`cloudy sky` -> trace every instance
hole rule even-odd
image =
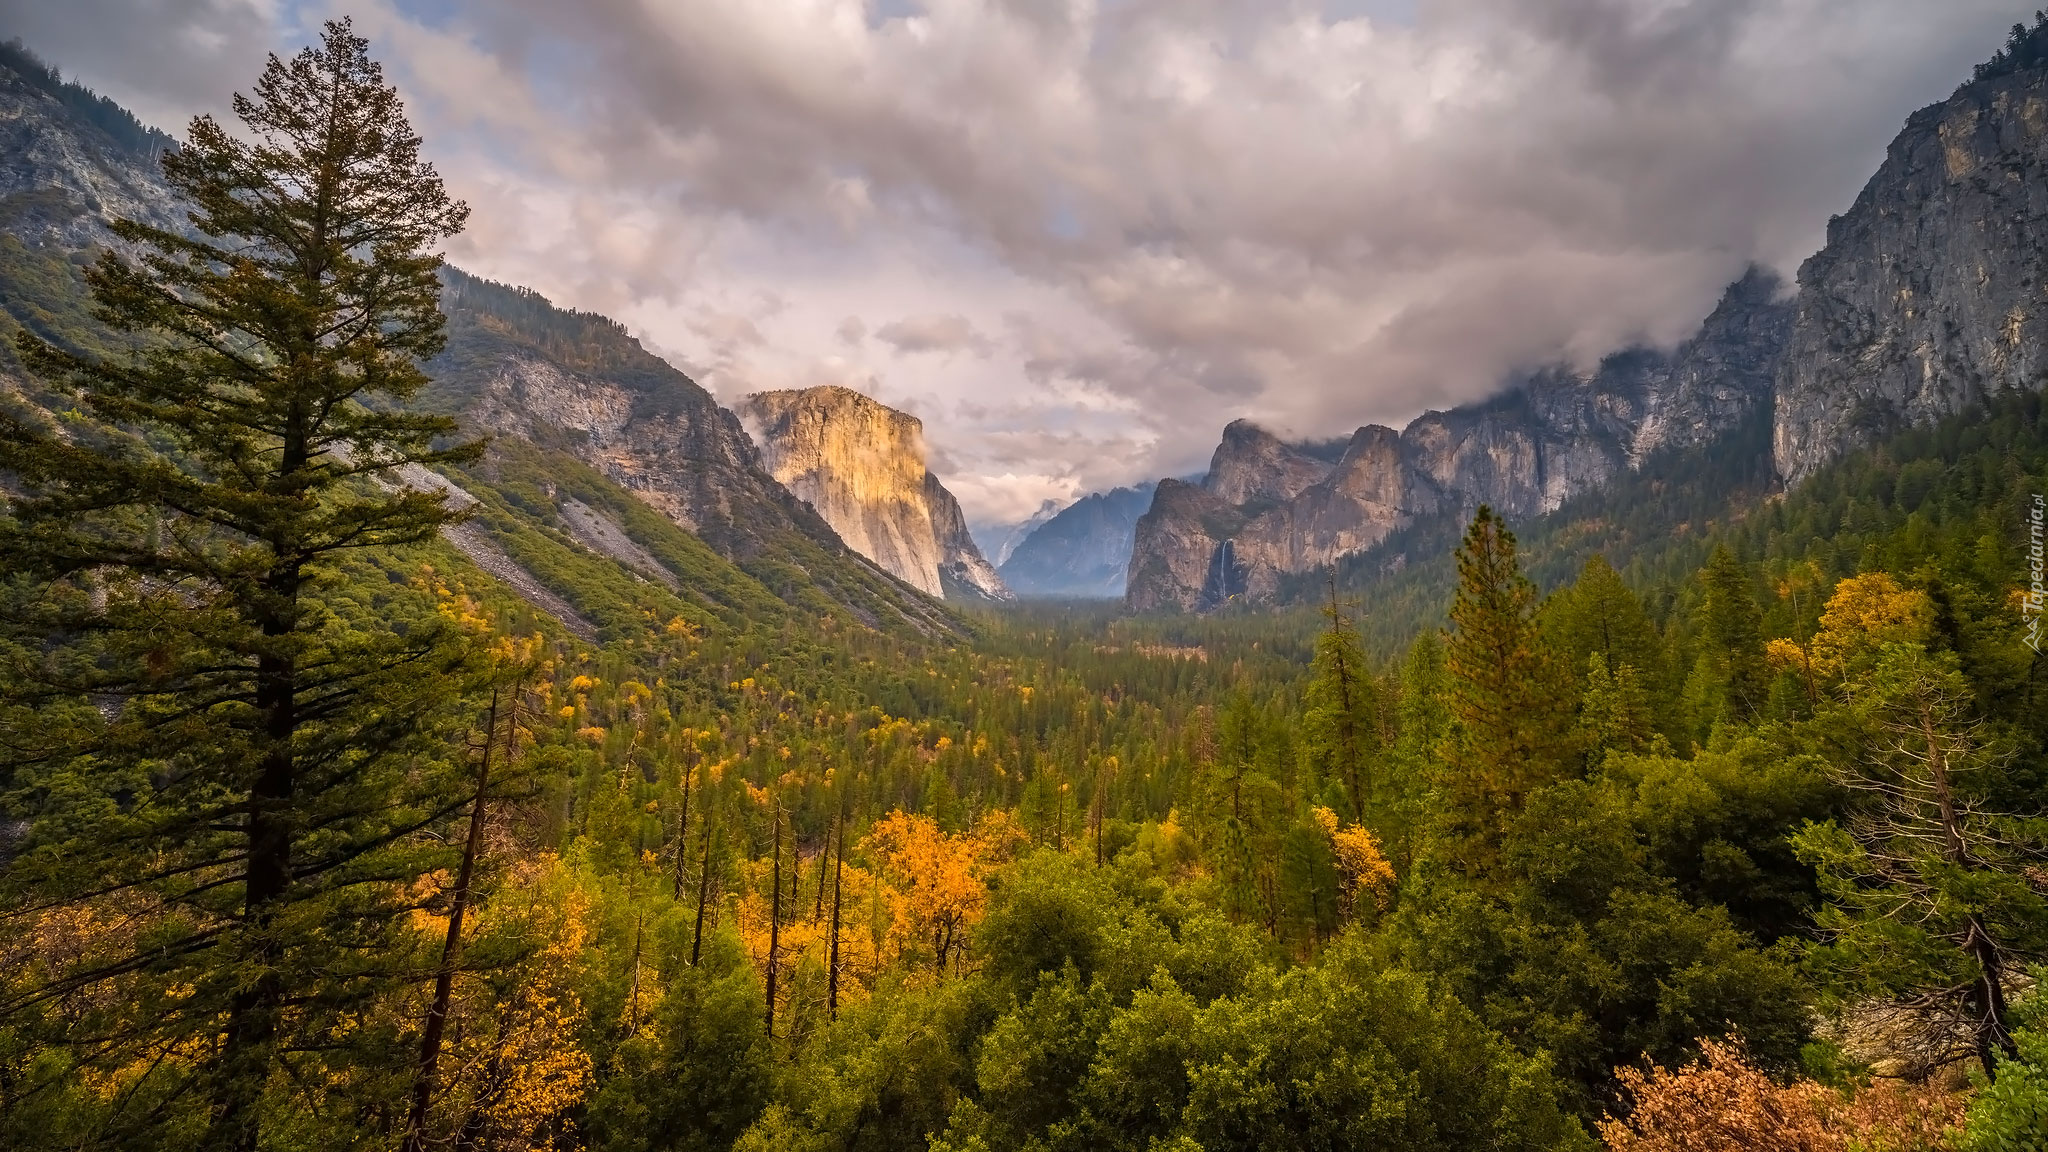
[[[450,255],[470,271],[535,287],[559,303],[609,313],[725,399],[766,388],[843,383],[923,417],[937,470],[977,520],[1022,518],[1044,499],[1200,468],[1230,418],[1322,439],[1487,395],[1510,370],[1562,360],[1585,364],[1626,343],[1680,340],[1749,261],[1792,272],[1865,181],[1908,112],[1947,95],[2037,0],[626,0],[0,0],[0,37],[18,35],[67,73],[171,129],[254,80],[266,51],[296,49],[328,15],[351,13],[405,93],[433,158],[475,215]]]

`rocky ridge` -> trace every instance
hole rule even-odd
[[[1696,335],[1671,351],[1635,347],[1608,357],[1591,373],[1557,367],[1519,377],[1503,394],[1482,404],[1425,413],[1399,432],[1377,424],[1357,430],[1334,462],[1241,420],[1226,429],[1206,475],[1197,485],[1165,480],[1136,528],[1125,599],[1133,610],[1210,609],[1233,599],[1270,597],[1285,575],[1311,570],[1373,546],[1421,516],[1468,513],[1485,503],[1514,518],[1543,514],[1664,452],[1709,443],[1746,415],[1768,406],[1791,315],[1774,275],[1754,269],[1730,286]]]
[[[1826,246],[1800,268],[1795,322],[1775,397],[1774,460],[1780,476],[1794,484],[1835,456],[1904,428],[1962,412],[2005,389],[2039,390],[2048,374],[2048,132],[2048,70],[2035,65],[1980,78],[1911,117],[1849,212],[1830,221]]]
[[[766,471],[831,525],[846,545],[918,590],[937,598],[1005,600],[1011,596],[974,542],[955,498],[927,468],[921,421],[850,389],[831,386],[757,393],[744,398],[735,408],[758,444]]]
[[[1018,544],[997,571],[1019,598],[1118,599],[1124,595],[1138,520],[1151,504],[1155,485],[1149,483],[1089,495],[1059,511],[1037,527]]]

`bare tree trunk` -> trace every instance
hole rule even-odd
[[[1970,915],[1964,947],[1977,962],[1980,970],[1978,981],[1970,996],[1976,1015],[1976,1052],[1987,1078],[1996,1078],[1998,1056],[2015,1057],[2018,1053],[2017,1045],[2010,1033],[2003,984],[2003,964],[1996,945],[1978,916]],[[1923,705],[1919,712],[1920,728],[1928,750],[1928,761],[1945,842],[1952,863],[1968,869],[1972,862],[1957,811],[1944,750],[1932,710]]]
[[[704,841],[690,963],[693,968],[699,964],[709,894],[710,862],[715,814],[707,794],[703,836]],[[706,785],[708,791],[708,777]]]
[[[676,840],[672,898],[679,903],[682,898],[686,880],[687,841],[690,788],[693,769],[686,765],[682,779],[680,809]]]
[[[408,1119],[402,1146],[404,1152],[423,1152],[426,1142],[426,1125],[434,1092],[438,1058],[452,994],[452,982],[461,951],[463,926],[486,819],[486,800],[493,750],[496,743],[501,691],[493,689],[486,717],[486,729],[477,769],[467,837],[452,896],[448,923],[436,976],[434,991],[425,1024],[412,1091]]]
[[[773,827],[773,870],[771,884],[771,915],[769,945],[767,958],[765,1019],[767,1035],[772,1040],[774,1036],[775,1010],[779,968],[779,936],[781,897],[782,822],[778,804],[771,806],[771,819]]]
[[[845,845],[845,805],[842,797],[836,828],[836,843],[828,970],[828,1018],[836,1021],[840,971],[840,934],[842,910],[844,849]]]

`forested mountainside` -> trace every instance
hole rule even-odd
[[[730,426],[608,321],[433,267],[440,214],[383,271],[407,291],[362,337],[427,353],[423,377],[394,356],[392,387],[336,404],[373,480],[266,451],[342,372],[297,376],[272,356],[245,389],[214,384],[211,352],[114,262],[7,236],[0,299],[15,336],[0,446],[0,914],[0,1147],[134,1147],[1245,1152],[1287,1149],[1682,1149],[1722,1132],[1728,1148],[1986,1151],[2038,1146],[2048,1105],[2048,1026],[2027,971],[2048,960],[2048,712],[2029,626],[2026,518],[2048,475],[2040,396],[2012,394],[1829,462],[1788,493],[1773,488],[1767,408],[1741,422],[1742,453],[1671,446],[1514,533],[1491,510],[1352,559],[1327,607],[1125,617],[1104,606],[1025,606],[961,616],[834,550],[793,501],[723,514],[698,475],[754,483]],[[399,115],[350,28],[332,24],[318,49],[273,67],[279,92]],[[293,147],[387,169],[428,206],[440,193],[391,131],[365,156],[363,137],[314,134]],[[235,330],[266,346],[331,358],[261,309],[237,310]],[[244,225],[280,252],[307,240],[260,217]],[[175,178],[207,190],[225,165],[171,165]],[[2048,21],[2008,47],[2038,67]],[[374,218],[382,198],[334,196],[341,212]],[[193,282],[225,291],[226,264],[202,260]],[[84,132],[55,97],[47,132]],[[499,435],[480,458],[458,447],[485,428]],[[300,105],[258,106],[255,132]]]

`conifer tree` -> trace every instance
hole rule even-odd
[[[1456,555],[1460,581],[1451,613],[1453,628],[1444,654],[1452,723],[1439,771],[1445,848],[1468,872],[1488,872],[1496,859],[1500,830],[1517,815],[1528,793],[1565,775],[1572,759],[1567,681],[1538,634],[1535,618],[1535,588],[1519,569],[1514,536],[1490,508],[1480,507]]]
[[[1963,1053],[1978,1058],[1987,1077],[1996,1075],[2000,1060],[2016,1054],[2007,990],[2022,969],[2048,960],[2048,901],[2040,878],[2048,853],[2048,816],[2036,796],[2015,812],[1998,803],[2026,792],[2013,777],[2012,758],[1985,724],[1972,718],[1973,695],[1953,653],[1930,653],[1917,641],[1880,638],[1850,663],[1842,707],[1831,715],[1838,729],[1873,733],[1863,759],[1836,765],[1836,779],[1861,800],[1841,821],[1809,825],[1792,839],[1801,857],[1817,868],[1828,904],[1816,919],[1826,942],[1812,957],[1812,966],[1846,1003],[1885,997],[1903,1021],[1918,1022],[1911,1055],[1933,1067]]]
[[[1705,596],[1702,615],[1706,659],[1722,697],[1720,716],[1742,723],[1755,719],[1768,700],[1771,679],[1763,634],[1761,613],[1754,596],[1750,573],[1725,546],[1718,547],[1701,575]],[[1700,717],[1709,721],[1718,717]]]
[[[1375,801],[1374,764],[1381,752],[1379,687],[1370,672],[1355,624],[1337,598],[1333,582],[1324,612],[1328,625],[1317,640],[1306,696],[1304,722],[1308,754],[1325,775],[1340,782],[1350,803],[1352,819],[1364,819]]]
[[[442,819],[464,801],[433,772],[431,724],[463,655],[452,629],[345,620],[323,594],[352,555],[428,539],[453,516],[440,494],[395,483],[396,469],[470,459],[474,446],[440,447],[453,424],[402,407],[427,382],[417,363],[442,347],[437,244],[460,228],[467,209],[448,198],[365,43],[343,21],[288,63],[273,58],[251,94],[234,99],[240,132],[198,117],[182,149],[163,156],[164,177],[189,208],[189,232],[117,222],[129,252],[105,252],[87,275],[101,321],[139,338],[134,355],[96,359],[22,335],[17,346],[59,415],[16,405],[0,414],[0,465],[12,478],[0,528],[8,648],[1,784],[32,830],[0,902],[17,909],[124,895],[158,910],[132,953],[60,975],[7,1006],[18,1010],[123,973],[148,972],[156,998],[129,1040],[99,1050],[115,1062],[138,1050],[209,1052],[200,1091],[169,1094],[207,1102],[207,1148],[255,1149],[284,1052],[332,1053],[347,1046],[346,1014],[374,980],[372,941],[392,928],[395,886],[428,865],[396,853],[410,831]]]
[[[1609,675],[1616,674],[1624,664],[1635,669],[1639,677],[1657,677],[1663,668],[1662,645],[1642,603],[1604,556],[1596,554],[1586,562],[1576,582],[1553,595],[1544,605],[1542,615],[1545,632],[1563,661],[1576,672],[1586,670],[1588,658],[1597,655]]]

